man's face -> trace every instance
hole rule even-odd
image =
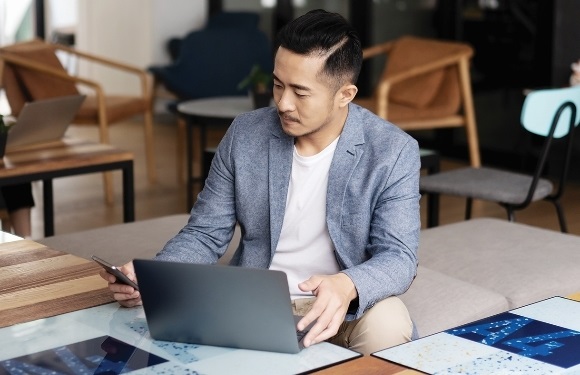
[[[275,57],[273,96],[277,107],[283,129],[287,134],[295,137],[308,136],[322,136],[326,133],[335,133],[337,128],[343,126],[343,119],[339,118],[337,94],[333,88],[330,79],[323,75],[319,74],[325,61],[326,56],[306,56],[297,54],[280,46]]]

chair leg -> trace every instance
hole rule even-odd
[[[508,221],[513,222],[515,222],[515,213],[512,207],[510,206],[506,206],[507,216],[508,217]]]
[[[559,200],[554,200],[553,203],[556,209],[560,226],[562,234],[563,233],[568,233],[567,224],[564,213],[563,208]]]
[[[150,109],[145,112],[144,116],[145,128],[145,148],[147,169],[148,179],[150,183],[155,183],[157,180],[157,175],[155,161],[154,139],[153,128],[153,117],[152,110]]]
[[[177,175],[177,180],[181,185],[185,180],[185,164],[184,162],[187,156],[185,154],[186,128],[186,124],[183,118],[179,117],[177,121],[177,130],[176,149],[177,153],[176,157]]]
[[[103,183],[105,196],[105,200],[108,205],[112,205],[114,202],[114,192],[113,181],[114,181],[113,177],[112,172],[103,172]]]
[[[467,198],[466,201],[465,216],[465,220],[469,220],[471,219],[472,211],[472,207],[473,199],[471,198]]]
[[[99,137],[101,143],[109,144],[108,123],[106,119],[106,113],[104,104],[100,102],[104,102],[103,96],[98,96],[99,106]],[[112,205],[114,201],[114,196],[113,179],[112,172],[103,172],[103,182],[104,186],[105,200],[108,205]]]
[[[430,193],[427,197],[427,227],[429,228],[438,226],[439,220],[439,209],[440,195],[436,193]]]

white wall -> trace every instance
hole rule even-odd
[[[153,64],[163,64],[168,62],[165,44],[170,37],[185,35],[188,31],[202,27],[207,17],[206,1],[197,0],[79,0],[78,9],[79,13],[76,37],[76,45],[78,49],[98,54],[118,61],[132,64],[144,69]],[[110,70],[84,64],[79,67],[82,76],[86,75],[102,83],[108,92],[119,93],[129,93],[139,89],[138,82],[124,74],[117,74]]]
[[[45,34],[49,40],[53,30],[61,28],[75,28],[78,22],[78,0],[49,0],[45,2]]]

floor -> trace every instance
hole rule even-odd
[[[136,220],[139,220],[190,211],[186,208],[185,183],[178,180],[177,172],[176,133],[175,118],[168,114],[157,115],[155,129],[158,182],[154,184],[148,183],[145,171],[142,123],[140,117],[111,127],[111,142],[118,147],[135,153],[135,174]],[[57,179],[54,183],[55,207],[55,234],[69,233],[122,222],[121,183],[121,172],[115,172],[115,202],[111,205],[107,205],[104,199],[101,174],[95,174]],[[518,222],[555,230],[559,230],[557,218],[552,206],[545,202],[538,202],[527,209],[516,214]],[[575,182],[570,185],[564,200],[570,233],[580,234],[580,184]],[[464,200],[450,197],[442,197],[441,204],[440,225],[463,220],[464,208]],[[42,183],[36,182],[33,188],[37,204],[33,211],[33,238],[43,237],[42,206]],[[473,217],[490,217],[505,218],[505,211],[500,207],[492,203],[475,201]],[[96,127],[92,127],[71,125],[67,135],[94,140],[98,139]],[[442,169],[454,168],[464,164],[453,160],[443,159]],[[217,143],[224,131],[220,130],[210,134],[211,143]],[[425,228],[425,202],[422,198],[422,221]],[[199,159],[194,164],[194,171],[199,171]]]

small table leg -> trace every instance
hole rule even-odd
[[[134,197],[134,187],[133,166],[133,162],[129,162],[127,166],[122,169],[123,193],[123,216],[124,222],[132,222],[135,220]]]
[[[193,124],[190,118],[186,118],[186,138],[187,170],[187,184],[186,201],[187,203],[186,212],[190,211],[193,204],[193,174],[192,170],[193,166],[193,151],[192,128]]]
[[[54,236],[54,213],[53,190],[52,179],[43,179],[43,204],[44,210],[43,209],[44,220],[44,233],[45,237]]]

